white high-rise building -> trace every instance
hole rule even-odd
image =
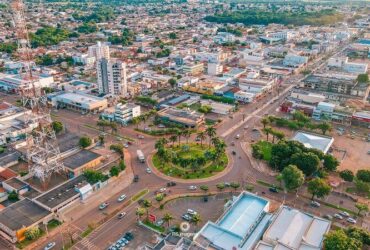
[[[111,59],[101,58],[97,63],[97,73],[99,93],[104,94],[110,94],[114,95],[127,96],[127,81],[126,64],[123,62],[115,59]]]
[[[109,46],[105,44],[98,41],[96,45],[90,46],[88,49],[88,57],[95,57],[96,61],[100,60],[101,58],[110,59],[110,55]]]

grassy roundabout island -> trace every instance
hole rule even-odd
[[[225,148],[226,146],[224,142],[218,138],[212,139],[212,145],[208,145],[192,143],[173,144],[169,146],[164,138],[156,142],[156,146],[157,152],[153,155],[152,160],[153,164],[159,171],[168,176],[184,179],[198,179],[210,177],[224,170],[228,163],[228,158],[225,152]]]

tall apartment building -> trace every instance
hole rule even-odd
[[[105,44],[98,41],[96,45],[90,46],[88,49],[88,57],[95,57],[96,61],[100,60],[101,58],[105,58],[109,60],[110,59],[110,55],[109,46]]]
[[[111,59],[101,58],[97,63],[97,73],[99,93],[104,94],[110,94],[114,95],[127,96],[127,81],[126,64],[123,62],[115,59]]]

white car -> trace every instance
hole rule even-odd
[[[345,212],[346,211],[342,211],[340,212],[339,213],[339,214],[345,217],[349,217],[350,216],[349,213]]]
[[[319,203],[315,201],[311,201],[311,206],[316,207],[320,207],[320,203]]]
[[[118,202],[121,202],[125,200],[127,196],[124,194],[122,195],[118,198]]]
[[[161,188],[160,187],[159,192],[163,193],[166,192],[167,189],[165,188]]]
[[[47,244],[44,248],[44,250],[49,250],[53,248],[55,248],[53,247],[57,244],[55,242],[51,242]]]
[[[237,139],[241,138],[240,137],[240,134],[238,134],[234,137]]]
[[[187,209],[187,214],[188,214],[193,216],[197,214],[197,212],[191,209]]]
[[[150,168],[147,168],[146,171],[148,174],[152,173],[152,172]]]
[[[191,185],[190,187],[189,185],[189,190],[196,190],[197,188],[197,186]]]
[[[355,224],[358,222],[354,219],[349,217],[348,219],[347,217],[347,222],[352,223],[350,224]]]
[[[337,213],[333,215],[334,218],[342,220],[340,219],[344,219],[343,218],[339,213],[338,215]]]
[[[118,219],[121,219],[126,216],[126,212],[121,212],[120,214],[119,212]]]

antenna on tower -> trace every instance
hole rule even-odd
[[[38,126],[31,132],[26,134],[28,167],[30,175],[39,179],[44,188],[45,188],[50,180],[51,175],[55,172],[60,172],[65,171],[64,166],[61,161],[60,152],[55,133],[52,127],[52,122],[47,104],[47,98],[42,88],[38,75],[33,73],[32,67],[34,63],[33,60],[33,52],[30,43],[26,24],[24,16],[24,4],[22,0],[11,0],[11,6],[18,47],[18,56],[24,66],[20,73],[22,79],[22,83],[19,87],[18,92],[20,94],[24,108],[29,108],[33,112],[25,112],[25,117],[24,122],[27,125],[37,122]]]

